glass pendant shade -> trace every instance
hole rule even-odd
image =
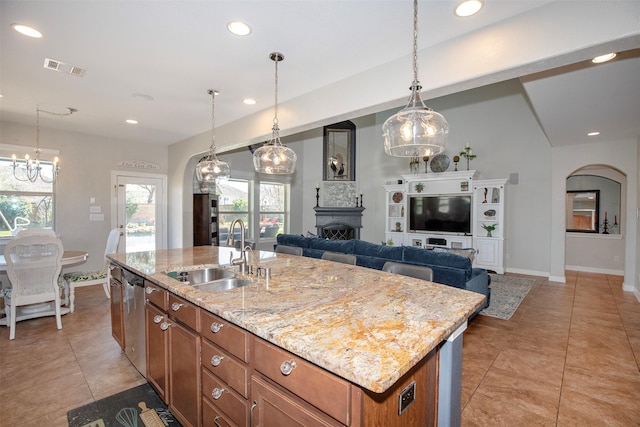
[[[414,0],[414,15],[413,23],[414,27],[413,38],[413,70],[414,78],[411,88],[411,96],[406,107],[386,120],[382,127],[382,135],[386,154],[397,157],[432,156],[444,151],[449,130],[448,124],[443,115],[425,106],[420,96],[421,87],[418,80],[417,53],[418,13],[418,2]]]
[[[225,180],[229,178],[230,174],[230,168],[228,164],[219,160],[216,158],[211,159],[208,157],[199,162],[196,167],[196,177],[199,182],[204,183],[214,183],[218,180]]]
[[[269,56],[275,63],[275,112],[272,130],[272,139],[254,151],[253,156],[254,168],[256,172],[265,174],[276,175],[294,174],[297,158],[296,152],[282,144],[279,137],[279,128],[277,115],[278,107],[278,62],[282,61],[284,57],[281,53],[273,52]]]
[[[436,112],[425,106],[419,95],[419,84],[414,83],[409,104],[402,110],[387,119],[382,127],[384,146],[386,154],[397,157],[432,156],[443,152],[446,144],[446,140],[449,130],[448,123],[442,114]]]
[[[196,178],[201,185],[201,189],[212,189],[217,181],[227,180],[230,176],[230,169],[229,164],[218,159],[215,153],[215,96],[219,94],[219,92],[215,90],[209,90],[208,92],[212,97],[212,120],[211,143],[208,156],[200,160],[196,166],[195,170]]]
[[[280,139],[276,136],[269,142],[256,149],[253,155],[254,168],[256,172],[268,174],[290,174],[294,173],[297,159],[296,153],[291,149],[281,144]]]

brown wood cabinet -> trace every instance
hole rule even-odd
[[[249,400],[251,371],[249,366],[250,344],[250,334],[221,318],[203,310],[201,314],[202,322],[201,335],[203,339],[201,356],[202,376],[203,426],[225,425],[222,420],[228,425],[241,426],[249,426],[250,420],[249,414],[250,406]]]
[[[169,368],[168,363],[168,333],[166,330],[168,327],[168,317],[166,313],[147,301],[145,308],[146,338],[146,354],[147,380],[166,404],[168,401],[168,385],[169,377],[168,372]]]
[[[200,337],[198,332],[200,325],[200,308],[151,283],[147,283],[145,289],[146,301],[145,310],[147,362],[147,380],[165,402],[174,416],[185,427],[197,427],[201,425],[200,372]]]
[[[383,394],[372,393],[248,332],[213,314],[153,284],[148,284],[146,311],[147,343],[147,379],[167,403],[172,413],[183,426],[226,427],[259,427],[296,425],[329,427],[352,426],[377,427],[436,426],[437,409],[438,349],[434,350]],[[400,414],[399,409],[402,391],[408,387],[413,390],[414,402]]]
[[[124,351],[125,346],[124,337],[123,297],[122,280],[122,271],[120,267],[115,265],[110,265],[109,269],[110,271],[110,291],[111,295],[110,304],[111,322],[112,336]]]
[[[219,244],[218,201],[217,196],[212,194],[193,194],[193,246],[200,246],[207,245],[218,246]]]

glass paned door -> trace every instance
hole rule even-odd
[[[149,251],[164,249],[166,245],[165,215],[166,207],[164,189],[164,179],[159,177],[121,175],[117,175],[116,189],[117,193],[117,227],[124,231],[119,246],[120,251],[128,253],[132,252]]]

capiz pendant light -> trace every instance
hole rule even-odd
[[[215,97],[220,93],[216,90],[211,90],[211,89],[206,92],[212,96],[212,119],[211,142],[208,155],[199,162],[196,167],[196,178],[201,184],[201,188],[206,188],[211,189],[217,181],[229,179],[230,173],[230,168],[227,163],[219,160],[216,155],[215,134]]]
[[[279,127],[277,114],[278,110],[278,63],[284,59],[283,53],[274,52],[269,55],[271,60],[275,62],[275,113],[272,130],[272,139],[267,143],[256,149],[253,155],[254,168],[256,172],[267,174],[290,174],[294,173],[296,164],[297,156],[295,152],[281,143],[279,135]]]
[[[417,0],[414,0],[414,14],[413,21],[414,25],[413,42],[413,66],[414,78],[411,88],[411,96],[406,107],[386,120],[382,127],[382,131],[385,151],[388,155],[400,157],[425,156],[432,156],[440,153],[444,150],[449,129],[448,124],[444,116],[425,106],[420,96],[421,85],[418,80],[417,59],[417,39],[418,23]]]

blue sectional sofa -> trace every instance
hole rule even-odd
[[[408,246],[387,246],[368,242],[361,240],[329,240],[316,237],[306,237],[301,235],[287,234],[279,234],[277,238],[277,244],[299,247],[303,247],[303,256],[318,258],[326,251],[354,254],[357,260],[356,265],[381,270],[386,261],[399,262],[429,267],[433,270],[434,282],[483,294],[487,297],[486,303],[478,311],[482,310],[489,305],[490,297],[490,277],[485,269],[473,268],[470,258],[455,254]]]

